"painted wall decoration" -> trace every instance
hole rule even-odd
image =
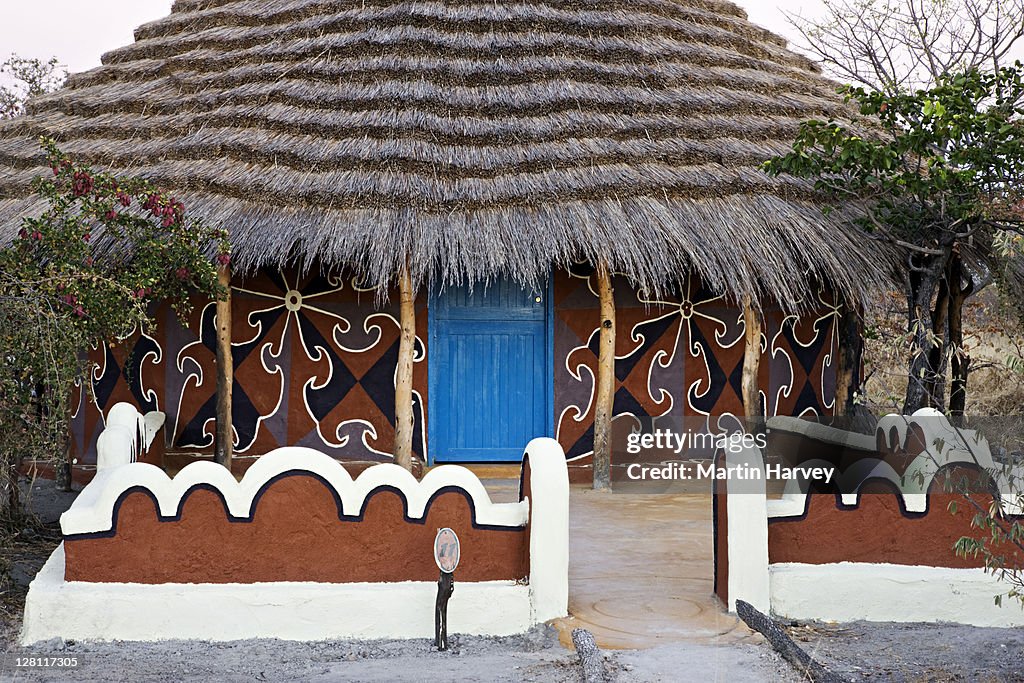
[[[236,455],[261,455],[284,445],[308,446],[354,460],[389,461],[393,442],[394,376],[399,340],[396,305],[377,306],[376,292],[361,287],[356,279],[316,275],[301,277],[285,270],[233,282],[233,352],[235,372],[233,417]],[[91,391],[80,388],[74,402],[73,437],[75,456],[85,463],[95,463],[95,440],[103,427],[102,416],[116,402],[127,401],[146,411],[159,409],[168,415],[164,436],[167,449],[199,454],[212,452],[215,427],[215,304],[200,300],[187,325],[182,325],[166,305],[156,311],[157,328],[150,334],[135,334],[119,343],[94,350]],[[414,449],[425,454],[426,388],[427,384],[425,296],[418,303],[419,324],[414,372],[415,428]]]
[[[702,287],[697,277],[691,277],[684,291],[660,298],[645,297],[619,278],[614,279],[617,318],[615,415],[691,418],[705,416],[711,421],[722,415],[742,415],[741,393],[744,327],[740,308]],[[806,316],[786,315],[776,307],[765,310],[760,381],[768,415],[827,415],[833,413],[839,306],[822,295],[814,307],[815,313]],[[592,269],[584,267],[555,275],[555,394],[557,437],[571,461],[592,454],[595,382],[599,341],[597,288]]]
[[[933,488],[928,497],[928,509],[922,512],[908,512],[899,491],[889,483],[865,491],[852,506],[843,504],[839,495],[809,494],[801,517],[769,517],[769,557],[771,563],[827,564],[845,562],[879,563],[939,567],[985,567],[984,556],[958,557],[952,549],[959,538],[966,536],[979,536],[979,530],[971,526],[975,512],[962,494],[943,492],[941,486]],[[1000,550],[1015,567],[1024,561],[1024,553],[1010,544],[1004,544]],[[991,496],[975,495],[972,499],[984,509],[989,509],[993,502]],[[1006,519],[1010,521],[1021,517],[1010,515]]]
[[[376,306],[376,293],[361,287],[355,279],[315,274],[301,278],[293,271],[265,273],[233,284],[234,420],[236,454],[240,456],[260,455],[285,445],[306,446],[360,460],[387,461],[393,444],[394,376],[399,334],[396,305]],[[744,328],[739,309],[692,278],[682,292],[659,298],[643,296],[621,279],[615,281],[617,325],[615,416],[717,417],[740,414]],[[91,389],[78,391],[73,428],[74,453],[83,463],[95,463],[95,440],[103,425],[101,414],[120,401],[167,413],[166,449],[197,454],[212,452],[215,408],[215,305],[200,301],[187,325],[182,325],[168,307],[157,310],[158,329],[95,350]],[[777,308],[767,308],[762,343],[761,385],[768,415],[827,415],[833,411],[838,307],[823,295],[808,316],[785,315]],[[583,267],[554,275],[554,433],[570,460],[584,460],[592,451],[595,380],[598,342],[598,298],[592,272]],[[427,296],[418,299],[417,359],[414,374],[416,424],[415,450],[426,455],[427,362]],[[149,458],[157,464],[162,453],[156,448]]]

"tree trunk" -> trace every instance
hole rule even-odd
[[[932,315],[933,346],[930,351],[929,364],[934,371],[927,388],[929,406],[934,408],[945,413],[945,389],[946,377],[945,370],[947,357],[946,332],[946,327],[951,288],[947,277],[940,281],[935,304]]]
[[[863,355],[863,318],[860,311],[844,306],[841,310],[838,326],[838,361],[836,373],[835,404],[835,416],[847,416],[853,414],[855,403],[855,394],[860,390],[861,371]]]
[[[413,367],[415,351],[416,330],[415,309],[415,295],[412,284],[408,260],[405,268],[399,278],[401,336],[396,374],[395,397],[395,449],[394,462],[407,470],[412,471],[413,465],[413,438],[414,424],[413,401]]]
[[[610,273],[604,265],[600,265],[597,271],[600,301],[600,327],[599,356],[595,408],[593,470],[593,489],[598,490],[609,490],[611,485],[610,467],[611,453],[611,426],[614,404],[615,366],[615,315],[614,294]]]
[[[232,405],[233,377],[232,334],[231,317],[232,313],[231,298],[231,268],[226,264],[218,269],[219,284],[225,289],[225,294],[216,304],[217,338],[216,356],[217,370],[215,461],[231,470],[233,447]]]
[[[948,324],[950,359],[950,376],[951,382],[949,406],[950,415],[958,421],[964,417],[967,391],[967,384],[970,367],[970,357],[963,348],[963,307],[966,300],[973,292],[973,282],[969,277],[965,286],[964,281],[963,265],[959,253],[955,253],[950,263],[949,283],[950,288]]]
[[[583,628],[574,628],[571,633],[571,639],[578,656],[581,666],[583,683],[603,683],[609,679],[605,664],[604,657],[593,636],[589,631]]]
[[[64,456],[55,465],[55,484],[57,489],[61,491],[68,492],[72,492],[73,474],[73,466],[71,454],[71,444],[70,439],[65,441],[64,449]],[[70,424],[70,420],[65,424]]]
[[[760,422],[764,415],[760,394],[759,377],[760,362],[762,353],[761,348],[761,333],[762,329],[761,314],[754,307],[752,301],[748,296],[743,303],[743,312],[745,328],[745,345],[742,376],[742,397],[743,407],[749,424]]]
[[[908,284],[907,296],[908,306],[908,332],[911,338],[911,357],[908,368],[908,377],[903,414],[911,414],[931,404],[931,388],[934,387],[936,368],[932,366],[933,332],[932,302],[939,281],[945,270],[945,260],[932,256],[919,272],[912,275]]]
[[[10,462],[4,464],[4,470],[0,476],[0,522],[18,519],[22,513],[21,492],[19,488],[19,474],[20,464],[19,459],[15,458]]]

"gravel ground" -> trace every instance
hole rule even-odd
[[[150,681],[154,682],[215,681],[227,683],[261,681],[365,681],[369,682],[442,680],[469,681],[580,681],[575,654],[561,647],[551,629],[541,626],[521,636],[502,638],[452,636],[449,652],[434,652],[430,640],[390,641],[333,641],[313,643],[260,640],[212,643],[189,641],[170,641],[158,643],[62,643],[58,641],[33,646],[27,650],[15,646],[7,651],[0,675],[3,680],[34,681],[69,681],[95,683],[114,681]],[[82,665],[74,671],[14,669],[17,656],[41,655],[81,658]]]
[[[940,682],[1024,682],[1024,628],[984,628],[946,624],[853,622],[843,625],[811,623],[789,628],[789,632],[800,645],[823,664],[847,681]],[[1003,609],[1020,609],[1011,605]]]
[[[45,643],[25,650],[12,645],[0,665],[0,680],[29,681],[69,681],[95,683],[124,680],[162,682],[220,681],[229,683],[259,681],[347,681],[378,682],[440,680],[449,681],[514,681],[573,682],[582,680],[575,653],[562,648],[551,628],[539,627],[524,635],[504,638],[452,636],[452,649],[444,654],[433,651],[431,641],[339,641],[312,643],[258,640],[215,643],[176,641],[157,643]],[[606,666],[612,682],[722,682],[800,681],[799,677],[768,649],[755,646],[713,647],[679,643],[642,651],[606,653]],[[35,656],[79,657],[82,665],[74,670],[15,669],[16,657]]]
[[[28,582],[60,539],[55,524],[75,495],[58,492],[50,481],[36,481],[32,486],[32,507],[47,526],[25,529],[12,546],[0,549],[0,558],[11,563],[13,583],[5,588],[0,613],[0,681],[156,681],[315,681],[419,681],[435,679],[453,681],[579,681],[581,672],[574,652],[562,648],[553,629],[540,626],[521,636],[502,638],[452,636],[450,652],[435,653],[429,640],[301,643],[270,640],[255,640],[224,643],[173,641],[158,643],[83,643],[55,641],[25,649],[16,644],[21,605]],[[791,623],[786,628],[796,641],[822,663],[847,681],[946,682],[1024,681],[1024,629],[999,629],[933,624],[888,624],[859,622],[850,624]],[[639,651],[606,652],[606,664],[610,679],[619,682],[786,682],[803,680],[766,645],[711,646],[677,643]],[[83,665],[73,670],[15,669],[15,658],[33,655],[79,656]]]

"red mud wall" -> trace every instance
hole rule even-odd
[[[849,562],[882,563],[958,568],[984,567],[983,558],[958,558],[953,550],[954,543],[963,536],[982,537],[985,532],[970,526],[974,513],[963,495],[952,493],[930,493],[928,499],[928,512],[919,514],[902,512],[898,495],[890,493],[864,493],[855,509],[842,509],[833,494],[810,494],[805,517],[797,519],[769,519],[769,563],[796,562],[814,564]],[[948,508],[950,502],[957,502],[957,514],[952,514]],[[978,502],[987,507],[989,502],[978,495]],[[1017,553],[1017,563],[1024,561],[1024,557]]]
[[[727,484],[724,480],[715,480],[714,485],[713,505],[714,553],[714,592],[724,605],[728,606],[728,582],[729,568],[728,545]]]
[[[218,494],[206,489],[194,490],[183,503],[178,520],[159,521],[154,503],[146,491],[132,491],[121,502],[112,537],[70,537],[65,539],[66,566],[65,577],[67,581],[147,583],[239,583],[297,581],[338,583],[366,582],[433,581],[439,575],[433,557],[433,542],[438,528],[449,526],[459,535],[463,550],[458,572],[459,581],[518,580],[529,574],[529,541],[527,528],[477,528],[473,522],[473,511],[467,497],[455,490],[441,492],[431,503],[424,520],[405,521],[402,495],[388,489],[377,489],[366,501],[362,521],[339,519],[338,505],[330,489],[314,477],[297,473],[272,482],[259,498],[252,520],[230,521]]]

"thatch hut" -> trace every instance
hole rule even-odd
[[[787,149],[801,119],[850,116],[833,87],[808,60],[787,50],[784,40],[748,22],[740,8],[714,0],[545,1],[493,2],[350,0],[177,0],[170,16],[137,29],[134,44],[106,54],[101,67],[71,77],[65,89],[31,102],[29,115],[0,125],[0,229],[12,235],[21,217],[40,209],[29,182],[44,171],[38,136],[54,136],[69,154],[96,165],[147,177],[179,194],[192,214],[230,230],[234,257],[229,341],[233,366],[233,446],[236,457],[256,456],[280,445],[306,445],[347,458],[382,460],[411,452],[431,462],[517,459],[527,438],[547,433],[558,438],[572,461],[584,463],[605,434],[609,415],[742,415],[744,381],[769,414],[829,413],[836,403],[838,325],[844,306],[861,300],[877,280],[875,258],[836,213],[823,213],[808,184],[762,174],[759,164]],[[209,302],[186,327],[162,310],[158,330],[96,352],[99,366],[76,408],[74,439],[78,461],[89,464],[104,409],[120,399],[168,413],[165,443],[170,452],[208,453],[215,442],[217,308]]]

